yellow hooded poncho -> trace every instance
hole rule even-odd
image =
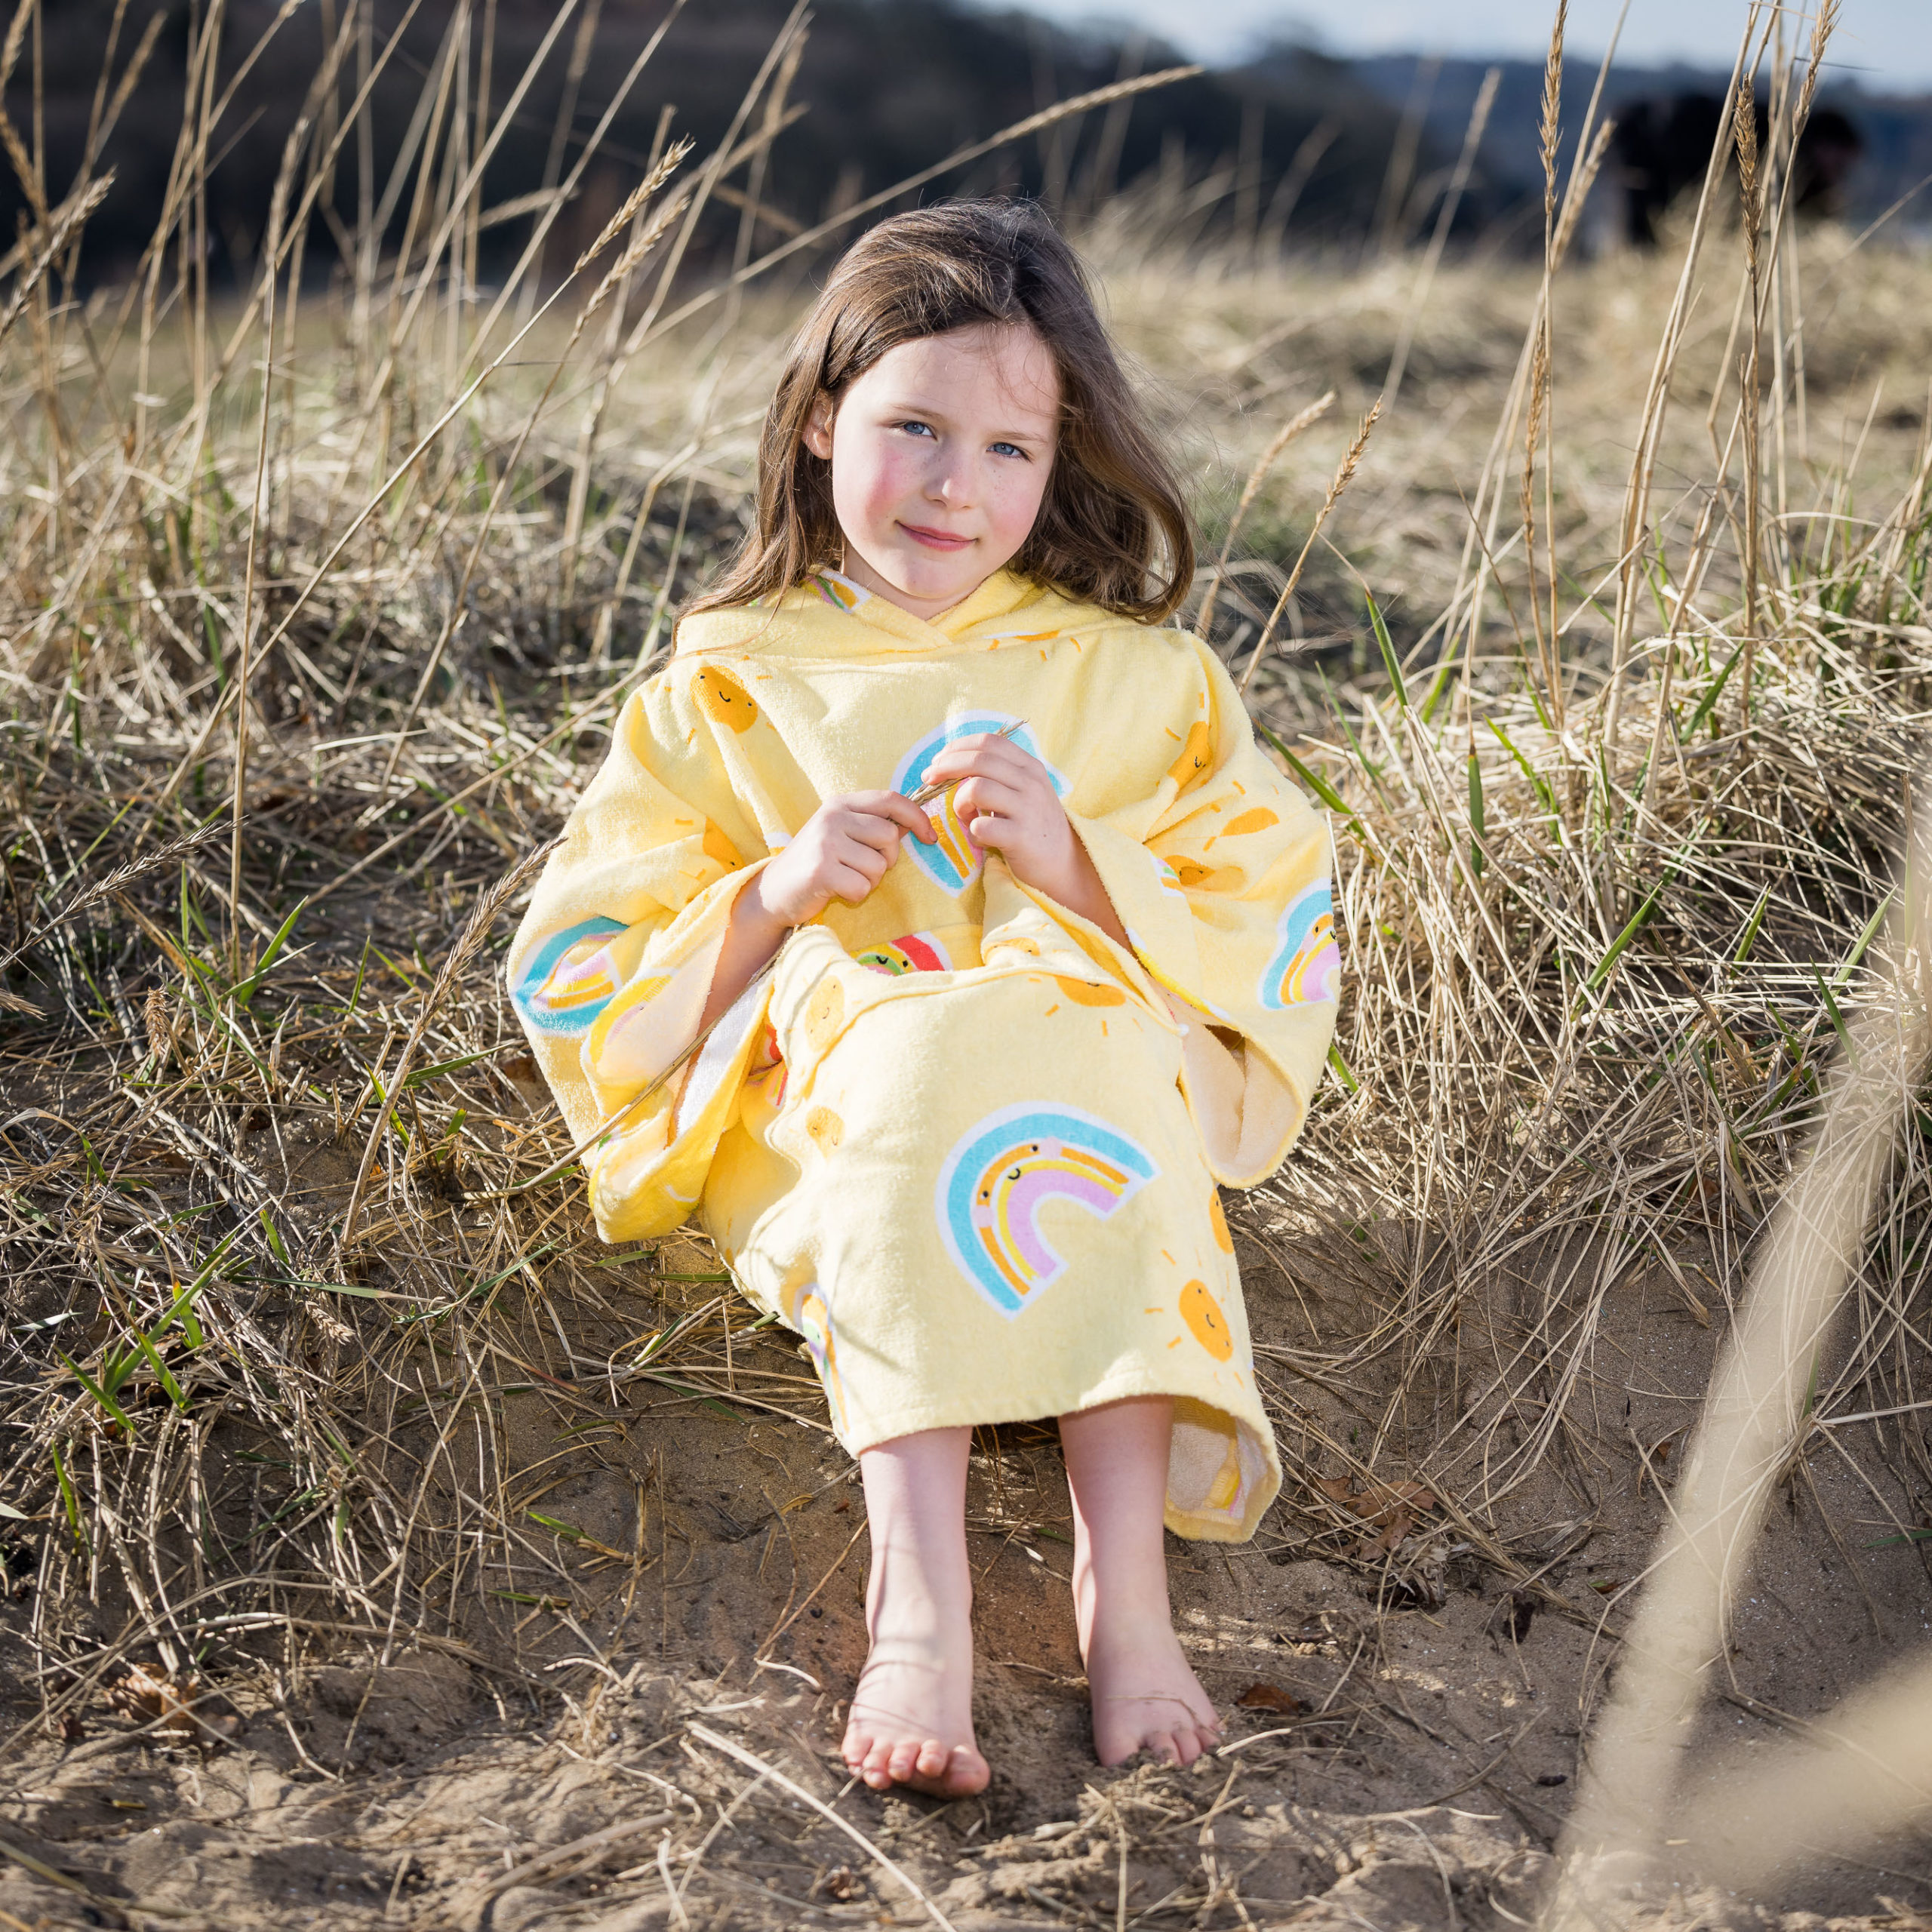
[[[1237,694],[1214,654],[1190,634],[1153,629],[1002,573],[930,623],[825,571],[773,606],[703,612],[683,621],[674,661],[623,707],[608,758],[571,816],[509,955],[512,997],[574,1135],[582,1140],[649,1084],[694,1038],[736,893],[831,795],[884,787],[912,793],[949,739],[1004,728],[1047,765],[1132,943],[1132,950],[1026,888],[968,841],[947,797],[931,806],[938,842],[913,842],[861,906],[834,902],[727,1012],[700,1054],[587,1156],[592,1210],[607,1240],[661,1234],[696,1211],[746,1294],[801,1334],[820,1371],[839,1438],[854,1452],[918,1429],[1054,1416],[1137,1395],[1176,1398],[1167,1520],[1181,1534],[1244,1539],[1280,1484],[1272,1436],[1257,1393],[1237,1268],[1214,1184],[1251,1185],[1272,1172],[1299,1132],[1333,1032],[1338,978],[1324,823],[1257,748]]]

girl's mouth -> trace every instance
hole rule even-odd
[[[969,546],[975,540],[971,537],[929,528],[909,525],[901,523],[899,527],[909,536],[926,547],[946,552],[955,552]]]

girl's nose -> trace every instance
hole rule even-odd
[[[970,466],[948,452],[935,464],[928,478],[927,493],[931,499],[955,509],[971,507],[973,493]]]

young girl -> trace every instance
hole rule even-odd
[[[513,998],[574,1135],[611,1127],[586,1159],[598,1228],[612,1242],[666,1232],[695,1211],[745,1293],[809,1345],[840,1440],[860,1460],[871,1534],[868,1660],[852,1700],[843,1755],[868,1786],[967,1794],[989,1776],[974,1740],[964,1482],[973,1426],[1057,1416],[1075,1510],[1074,1604],[1102,1763],[1146,1751],[1185,1764],[1215,1740],[1217,1720],[1171,1629],[1161,1534],[1244,1540],[1280,1485],[1217,1182],[1251,1186],[1273,1171],[1299,1131],[1333,1030],[1337,976],[1323,823],[1262,755],[1221,664],[1193,635],[1160,628],[1190,585],[1193,548],[1173,477],[1137,410],[1072,253],[1036,209],[964,202],[888,220],[847,254],[792,345],[761,439],[756,531],[678,632],[674,660],[624,706],[608,761],[571,818],[509,956]],[[707,1026],[701,1052],[651,1091]]]

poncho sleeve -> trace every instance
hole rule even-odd
[[[1274,1171],[1299,1134],[1325,1062],[1336,1020],[1340,976],[1331,892],[1331,841],[1325,820],[1260,749],[1239,695],[1220,662],[1205,645],[1190,638],[1200,665],[1192,712],[1168,724],[1181,751],[1150,801],[1102,816],[1073,820],[1132,943],[1135,964],[1160,987],[1182,1026],[1185,1089],[1217,1180],[1250,1186]]]
[[[621,711],[608,758],[568,820],[559,847],[544,869],[509,955],[507,977],[512,1001],[574,1140],[581,1142],[670,1066],[696,1036],[736,897],[765,863],[761,838],[733,789],[728,756],[716,741],[720,727],[661,678],[633,696]],[[668,1144],[675,1128],[712,1109],[693,1106],[695,1073],[683,1072],[625,1124],[642,1139]],[[754,1001],[741,1001],[726,1016],[697,1063],[710,1089],[718,1054],[746,1055],[758,1030]]]

